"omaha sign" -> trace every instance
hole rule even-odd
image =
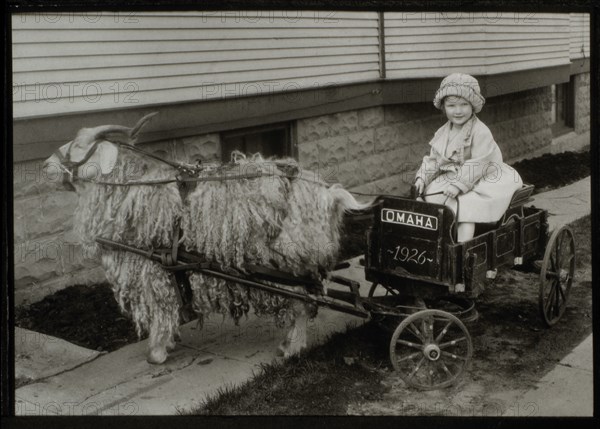
[[[436,231],[438,228],[437,217],[412,212],[390,209],[384,208],[381,212],[381,221],[384,222],[404,225]]]

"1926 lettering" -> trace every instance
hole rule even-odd
[[[396,246],[395,250],[388,250],[388,252],[394,254],[393,259],[402,262],[412,262],[421,265],[425,264],[427,262],[432,262],[434,258],[427,258],[426,255],[427,251],[425,250],[420,252],[419,249],[413,248],[409,248],[405,246]]]

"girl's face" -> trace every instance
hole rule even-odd
[[[472,116],[473,110],[471,104],[465,99],[461,97],[455,96],[449,96],[444,99],[444,107],[446,115],[453,125],[462,126]]]

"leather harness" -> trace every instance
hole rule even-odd
[[[65,155],[62,154],[59,149],[54,152],[60,162],[60,164],[64,169],[62,176],[62,183],[66,186],[70,186],[71,190],[75,190],[72,182],[78,178],[78,167],[86,163],[96,151],[100,140],[96,140],[80,161],[71,161],[71,149],[74,141],[70,142]]]

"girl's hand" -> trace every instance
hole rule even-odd
[[[425,189],[425,185],[424,181],[420,178],[417,178],[415,184],[414,184],[416,189],[417,195],[418,196],[419,196],[423,193]]]
[[[444,190],[443,194],[448,197],[451,198],[456,198],[460,192],[460,189],[454,185],[450,185]]]

